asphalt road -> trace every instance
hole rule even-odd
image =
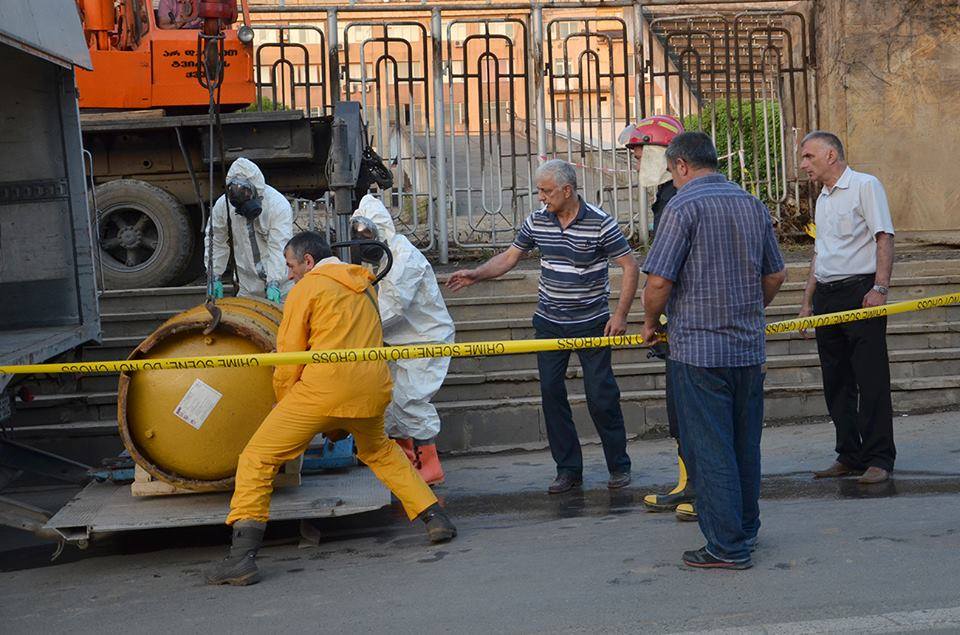
[[[550,458],[537,454],[466,458],[450,462],[447,501],[461,532],[450,545],[429,546],[419,523],[408,524],[396,508],[321,525],[319,545],[297,544],[295,524],[272,527],[273,540],[261,551],[262,583],[248,588],[209,587],[202,584],[201,570],[224,555],[223,530],[146,532],[111,541],[84,554],[69,552],[57,565],[41,566],[38,556],[8,555],[0,565],[0,633],[114,632],[161,633],[279,632],[464,633],[659,633],[718,630],[731,633],[960,632],[960,529],[959,416],[948,412],[899,422],[901,465],[893,484],[865,489],[851,481],[811,481],[803,466],[823,459],[831,431],[827,425],[768,431],[765,436],[765,475],[760,542],[751,571],[695,571],[680,564],[681,551],[703,545],[697,524],[679,523],[670,515],[645,513],[637,504],[645,486],[614,494],[604,490],[596,470],[588,474],[588,491],[554,498],[543,494]],[[671,466],[668,440],[633,445],[638,480],[664,483]],[[596,462],[598,451],[590,448],[587,461]]]

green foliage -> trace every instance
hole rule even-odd
[[[290,110],[287,106],[281,103],[276,103],[268,97],[262,96],[259,102],[259,107],[257,102],[252,103],[241,111],[244,112],[257,112],[262,111],[266,112],[271,111]]]
[[[707,105],[699,114],[686,117],[683,121],[686,131],[701,130],[714,137],[720,159],[720,170],[770,206],[781,192],[776,180],[783,180],[781,157],[782,147],[779,103],[773,100],[738,101],[718,101]]]

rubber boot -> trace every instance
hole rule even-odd
[[[697,521],[698,517],[694,503],[681,503],[676,508],[675,512],[677,520],[687,522]]]
[[[444,483],[445,476],[440,463],[435,441],[432,439],[424,442],[414,441],[414,448],[417,458],[414,464],[420,475],[427,484],[431,486],[439,485]]]
[[[435,503],[419,514],[419,517],[426,525],[427,532],[430,542],[435,544],[451,541],[457,534],[457,530],[439,503]]]
[[[226,558],[206,571],[205,576],[207,584],[215,585],[226,584],[237,586],[243,586],[255,584],[260,580],[259,572],[255,561],[255,557],[261,545],[267,523],[250,520],[239,520],[233,526],[233,535],[231,548]]]
[[[678,505],[688,503],[692,504],[695,500],[695,493],[689,481],[685,465],[683,460],[679,453],[679,446],[678,448],[678,484],[668,493],[664,495],[652,494],[646,495],[643,500],[643,504],[647,510],[655,512],[665,512],[674,511]]]
[[[416,467],[417,465],[417,459],[414,447],[414,440],[410,438],[394,438],[394,440],[403,450],[409,461]]]

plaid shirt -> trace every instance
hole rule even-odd
[[[671,359],[694,366],[711,368],[750,366],[765,363],[764,310],[761,277],[781,271],[784,267],[768,210],[760,201],[720,174],[713,174],[695,179],[683,186],[668,205],[652,246],[642,268],[647,273],[661,276],[674,282],[667,308]]]
[[[567,324],[582,323],[609,316],[609,291],[608,261],[631,253],[631,249],[616,221],[600,209],[580,199],[580,208],[574,221],[567,228],[562,228],[555,214],[542,210],[533,213],[527,217],[519,230],[513,245],[526,253],[538,247],[541,254],[541,268],[536,315],[554,323]]]

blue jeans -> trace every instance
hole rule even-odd
[[[688,471],[697,492],[697,510],[700,528],[707,541],[707,550],[715,557],[729,561],[744,561],[750,558],[748,543],[754,541],[760,526],[759,505],[761,470],[760,444],[763,418],[763,385],[765,373],[761,365],[743,367],[701,368],[668,359],[667,368],[679,417],[683,423],[680,427],[681,442]]]
[[[620,401],[620,392],[612,370],[610,348],[582,349],[577,351],[583,371],[585,392],[589,412],[600,438],[609,472],[631,472],[631,463],[626,451],[626,435]],[[558,475],[565,474],[578,478],[582,475],[583,465],[581,448],[568,399],[565,381],[571,351],[552,351],[537,353],[542,403],[548,440],[557,468]],[[604,317],[587,323],[567,325],[555,323],[534,315],[533,324],[537,339],[550,339],[574,337],[601,336],[608,318]]]

